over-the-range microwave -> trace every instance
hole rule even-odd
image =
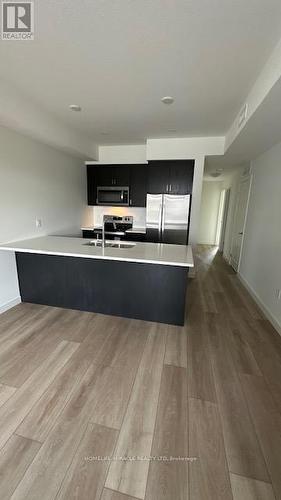
[[[112,205],[129,206],[129,187],[127,186],[98,186],[97,189],[97,197],[96,201],[97,205]]]

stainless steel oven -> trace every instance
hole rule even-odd
[[[123,206],[129,206],[129,186],[108,186],[110,187],[102,186],[97,186],[97,199],[96,201],[97,205],[105,205],[114,206],[118,205]]]

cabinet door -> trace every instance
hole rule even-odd
[[[93,166],[87,166],[87,185],[88,201],[88,205],[94,205],[96,204],[97,182],[97,167]]]
[[[128,186],[130,181],[130,165],[101,165],[97,167],[97,186]]]
[[[193,179],[194,165],[194,160],[180,160],[178,161],[174,161],[170,163],[170,169],[169,192],[171,194],[180,194],[178,195],[191,194],[192,192]]]
[[[89,239],[93,240],[91,239],[95,239],[97,238],[97,234],[93,231],[95,230],[83,230],[82,232],[83,238]]]
[[[148,168],[146,164],[142,165],[131,165],[130,170],[130,206],[139,207],[146,207],[147,182],[147,178]]]
[[[128,233],[123,239],[127,240],[125,241],[138,242],[145,242],[146,240],[146,234],[142,233]]]
[[[112,166],[112,179],[113,185],[122,186],[129,186],[130,182],[130,166],[128,165],[114,165],[116,166]]]
[[[103,165],[96,167],[97,169],[97,186],[109,186],[113,185],[113,171],[112,173],[113,167],[110,165]]]
[[[149,162],[148,169],[148,190],[147,190],[149,194],[161,194],[169,192],[169,170],[170,170],[169,166],[166,162],[158,161]]]

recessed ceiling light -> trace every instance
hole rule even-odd
[[[161,100],[163,103],[169,105],[173,103],[174,102],[174,98],[170,96],[164,96]]]
[[[215,171],[210,173],[211,176],[214,177],[219,177],[221,174],[222,176],[223,168],[217,168]]]
[[[76,104],[72,104],[70,105],[69,106],[70,110],[78,112],[80,112],[82,108],[81,107],[81,106]]]

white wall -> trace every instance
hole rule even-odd
[[[199,230],[198,242],[202,244],[216,245],[216,236],[221,192],[223,188],[223,182],[219,181],[204,181],[203,184],[201,203],[200,219]]]
[[[275,324],[281,328],[281,300],[277,299],[276,293],[277,289],[281,289],[281,142],[252,163],[252,171],[253,177],[241,259],[239,273],[248,286],[269,314]]]
[[[115,164],[120,163],[147,163],[146,154],[146,147],[145,143],[140,145],[127,145],[105,146],[99,146],[98,157],[98,163],[111,163]]]
[[[201,155],[207,156],[216,155],[224,155],[225,137],[221,136],[216,136],[214,137],[201,137],[179,138],[151,139],[147,139],[147,159],[150,160],[173,159],[191,159]]]
[[[48,234],[55,234],[78,235],[83,213],[86,203],[86,181],[85,168],[78,159],[10,130],[0,127],[0,243]],[[0,251],[0,311],[18,298],[19,293],[18,289],[14,255],[9,252]],[[41,230],[35,228],[35,217],[41,218],[43,223]]]

